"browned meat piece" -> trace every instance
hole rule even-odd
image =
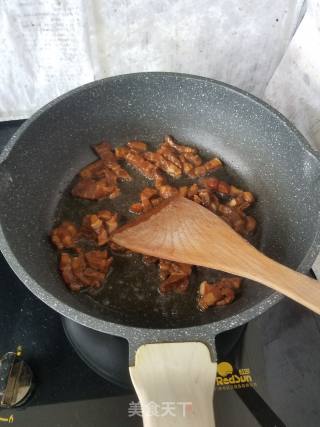
[[[141,192],[140,197],[140,203],[135,203],[130,206],[129,211],[136,214],[140,214],[145,212],[152,208],[157,206],[165,199],[175,196],[179,194],[185,196],[188,190],[188,187],[182,187],[181,189],[165,184],[166,185],[161,185],[157,188],[153,188],[147,187]],[[163,177],[160,175],[159,180]]]
[[[119,179],[125,181],[132,181],[132,178],[127,171],[123,168],[117,163],[109,163],[108,166],[113,172],[117,177]]]
[[[209,178],[204,178],[200,180],[200,185],[201,185],[211,190],[222,194],[231,196],[231,199],[227,202],[227,206],[233,207],[237,207],[241,210],[245,210],[255,202],[254,195],[250,192],[244,191],[219,179],[215,177],[211,177]]]
[[[161,153],[163,157],[172,162],[177,167],[185,174],[190,177],[195,177],[194,168],[201,165],[202,161],[200,157],[197,153],[196,149],[178,144],[171,136],[166,136],[163,145],[162,143],[157,153]]]
[[[105,274],[90,267],[88,265],[83,254],[78,255],[80,256],[73,257],[71,262],[73,274],[79,280],[82,285],[86,287],[90,286],[91,287],[98,288],[102,285],[102,281],[105,279]]]
[[[94,200],[98,200],[109,197],[113,197],[118,194],[118,188],[112,185],[110,186],[108,181],[105,177],[98,180],[96,180],[89,178],[84,178],[79,180],[73,188],[71,192],[73,196],[85,199]]]
[[[199,184],[204,187],[209,189],[210,190],[227,195],[229,195],[233,197],[237,196],[243,193],[243,191],[236,187],[232,185],[230,185],[226,182],[219,179],[215,177],[210,177],[208,178],[203,178],[199,180]]]
[[[236,210],[237,209],[221,204],[219,206],[218,212],[221,216],[232,228],[240,234],[242,234],[242,235],[246,233],[245,227],[246,223],[246,217],[244,213]]]
[[[159,259],[159,270],[160,278],[163,280],[167,278],[170,274],[175,273],[180,273],[184,275],[184,276],[189,274],[190,273],[191,273],[190,267],[188,264],[184,264],[168,260],[163,259]]]
[[[99,211],[97,214],[107,225],[108,230],[109,234],[113,233],[118,227],[118,215],[117,213],[113,213],[109,211],[103,210],[104,211]]]
[[[231,198],[231,200],[226,204],[229,206],[234,207],[238,207],[238,209],[243,211],[253,205],[255,201],[253,194],[250,192],[241,192],[235,197]]]
[[[160,283],[159,289],[161,293],[168,293],[173,291],[176,292],[181,293],[187,290],[187,289],[189,282],[188,278],[183,275],[183,273],[175,272],[174,272],[170,274],[170,275],[167,279]],[[182,287],[180,286],[183,285]]]
[[[135,203],[131,205],[129,209],[130,212],[136,214],[142,214],[144,210],[142,203]]]
[[[143,205],[144,212],[151,208],[152,208],[151,200],[154,196],[158,196],[158,190],[155,188],[146,187],[141,193],[140,196],[142,207]]]
[[[172,163],[178,168],[181,170],[182,168],[182,164],[178,156],[174,153],[168,150],[165,150],[162,154],[163,157]]]
[[[108,232],[110,233],[114,231],[118,226],[118,217],[117,213],[114,213],[110,211],[106,210],[100,210],[102,211],[98,211],[95,215],[97,215],[99,219],[100,219],[106,223],[108,227]]]
[[[194,166],[192,163],[188,162],[184,156],[185,155],[180,154],[179,158],[182,166],[182,170],[184,174],[191,177],[195,177],[195,175],[193,171],[194,170]]]
[[[199,179],[199,185],[213,191],[218,191],[218,186],[220,181],[218,178],[214,177],[210,177],[206,178],[203,178]],[[228,192],[227,194],[229,194]]]
[[[225,205],[224,204],[220,204],[219,207],[219,213],[223,216],[231,216],[233,212],[233,208]]]
[[[256,227],[256,220],[252,217],[246,216],[244,212],[236,208],[231,207],[226,205],[220,204],[218,210],[218,212],[221,216],[235,231],[244,236],[245,236],[254,232]]]
[[[154,179],[155,187],[158,189],[162,186],[167,184],[167,181],[165,177],[162,172],[158,169],[157,168],[155,172]]]
[[[140,152],[146,151],[147,149],[147,144],[142,141],[129,141],[127,144],[130,149]]]
[[[153,180],[155,176],[156,168],[156,166],[152,163],[145,159],[142,155],[142,153],[138,153],[134,150],[130,150],[127,154],[125,158],[126,161],[133,167],[139,171],[143,175],[147,178],[151,180]]]
[[[73,274],[77,281],[83,286],[87,286],[91,283],[90,279],[85,276],[84,272],[86,268],[86,264],[84,256],[82,252],[81,252],[76,256],[72,256],[71,259],[71,265]],[[94,285],[96,285],[96,282],[94,282]]]
[[[157,152],[146,151],[144,154],[144,158],[148,161],[155,164],[158,164],[160,160],[161,156],[161,154]]]
[[[169,160],[160,153],[158,152],[145,152],[144,155],[147,160],[153,163],[159,168],[165,172],[169,175],[175,178],[177,178],[181,177],[182,171],[182,167],[180,167],[176,166],[176,164]]]
[[[192,266],[186,264],[178,263],[160,259],[159,262],[159,276],[162,281],[159,288],[161,293],[167,293],[173,291],[177,293],[182,293],[187,290],[192,269]]]
[[[72,258],[70,254],[66,253],[62,253],[60,259],[60,266],[59,266],[63,279],[69,288],[73,291],[78,291],[83,287],[81,283],[79,283],[73,273],[72,268]]]
[[[81,170],[79,174],[82,178],[101,178],[105,177],[104,172],[105,166],[103,161],[102,160],[98,160],[92,163],[91,163],[82,169]]]
[[[203,165],[196,167],[193,171],[196,177],[200,177],[205,176],[207,172],[205,166]]]
[[[255,199],[252,193],[247,191],[240,194],[245,202],[250,203],[248,204],[253,204],[255,201]]]
[[[179,178],[182,174],[182,172],[191,177],[195,177],[193,170],[195,166],[199,166],[202,162],[200,156],[198,156],[196,149],[189,147],[177,144],[175,140],[170,136],[166,136],[163,143],[156,152],[144,151],[144,158],[148,161],[156,165],[160,169],[169,175],[175,178]],[[158,189],[161,185],[158,180],[155,185]],[[128,157],[127,153],[126,157]]]
[[[111,169],[107,168],[105,168],[104,171],[104,176],[110,185],[117,185],[117,180],[118,180],[117,176]]]
[[[116,147],[115,150],[115,155],[117,159],[125,159],[127,154],[128,154],[130,150],[129,147],[125,146],[121,146],[123,147]]]
[[[159,262],[159,276],[161,280],[164,280],[170,275],[171,261],[160,259]]]
[[[82,235],[86,238],[92,240],[97,241],[98,245],[101,246],[107,243],[109,239],[108,231],[103,220],[99,218],[97,214],[90,214],[92,215],[87,215],[83,218],[81,230]]]
[[[81,170],[79,174],[81,178],[95,178],[93,179],[105,178],[110,186],[116,186],[117,182],[117,176],[112,170],[108,168],[102,160],[99,160],[95,162],[90,164],[86,167]]]
[[[200,297],[198,305],[201,311],[205,311],[209,306],[222,305],[228,304],[232,302],[235,298],[235,294],[233,290],[229,288],[225,288],[221,289],[218,287],[213,285],[213,288],[209,291]]]
[[[179,153],[176,152],[172,147],[162,144],[158,150],[157,149],[157,153],[159,153],[165,158],[174,164],[180,169],[183,167],[179,158]]]
[[[72,194],[82,198],[97,199],[108,197],[111,199],[115,198],[120,194],[120,190],[117,186],[117,178],[121,176],[123,178],[129,176],[126,171],[124,176],[121,171],[119,173],[116,163],[112,166],[116,172],[116,173],[107,166],[105,161],[99,160],[80,170],[80,179],[74,188]]]
[[[111,169],[107,168],[105,168],[104,171],[104,176],[107,180],[110,185],[115,185],[116,187],[117,181],[117,177],[116,173],[114,173]]]
[[[192,265],[181,263],[174,263],[177,264],[177,269],[178,267],[179,271],[181,271],[186,275],[188,276],[191,275],[192,271]]]
[[[135,203],[130,206],[129,211],[136,214],[140,214],[145,212],[161,203],[162,199],[159,195],[159,191],[155,188],[147,187],[141,192],[140,197],[140,203]]]
[[[193,197],[194,196],[198,193],[199,189],[198,185],[196,184],[192,184],[189,188],[187,194],[187,198],[188,198],[192,199]]]
[[[217,214],[219,210],[220,202],[217,196],[213,194],[210,195],[211,200],[209,208],[211,211]]]
[[[67,253],[62,253],[60,260],[60,268],[63,279],[69,288],[74,291],[78,291],[84,287],[91,287],[98,288],[102,286],[102,283],[106,276],[106,274],[112,262],[112,258],[108,258],[108,254],[107,251],[92,251],[85,253],[79,252],[78,256],[72,256]]]
[[[222,164],[221,160],[217,158],[214,158],[204,163],[204,167],[205,167],[207,173],[213,171],[222,167]]]
[[[202,164],[202,160],[201,158],[198,154],[185,152],[183,155],[186,161],[190,162],[192,165],[197,167],[201,165]]]
[[[95,214],[91,214],[87,215],[83,218],[81,230],[82,235],[86,238],[94,241],[100,246],[105,245],[109,241],[109,237],[112,232],[118,227],[118,221],[117,214],[113,214],[112,212],[104,210],[105,211],[100,211]]]
[[[53,242],[58,249],[70,248],[74,247],[77,241],[78,236],[78,232],[77,228],[73,223],[65,221],[60,225],[52,230],[51,237],[52,242]]]
[[[164,185],[159,188],[159,194],[163,200],[171,197],[176,196],[179,194],[179,190],[176,188],[172,186],[168,185]]]
[[[107,228],[109,234],[110,234],[118,228],[118,214],[107,210],[102,210],[97,212],[97,216],[104,222]]]
[[[195,148],[187,146],[182,145],[177,143],[175,139],[170,135],[166,135],[164,138],[164,143],[167,144],[172,147],[177,151],[180,153],[194,153],[196,154],[198,150]]]
[[[114,191],[110,194],[109,199],[114,199],[118,197],[121,193],[120,188],[118,187],[116,187]]]
[[[98,155],[103,161],[106,166],[117,176],[117,178],[121,179],[125,181],[131,181],[132,179],[128,172],[124,169],[118,164],[117,159],[111,148],[111,145],[105,142],[101,142],[103,143],[98,144],[93,147],[95,151]]]
[[[218,158],[214,158],[200,166],[196,167],[194,170],[195,175],[199,177],[203,177],[204,176],[209,172],[211,172],[221,167],[222,166],[222,162]]]
[[[219,215],[240,234],[244,236],[254,232],[256,227],[256,220],[252,217],[248,217],[243,211],[254,203],[254,198],[251,192],[244,192],[233,186],[231,186],[225,182],[218,179],[218,178],[213,177],[211,178],[205,178],[200,180],[199,184],[206,188],[199,188],[197,184],[194,184],[185,190],[183,190],[183,195],[193,201],[200,204],[209,209],[213,212]],[[227,203],[222,203],[214,193],[215,192],[230,195],[231,193],[238,196],[230,199]]]
[[[174,289],[175,293],[182,294],[186,292],[189,286],[189,277],[185,277],[176,283]]]
[[[222,286],[224,287],[228,287],[234,290],[239,290],[243,279],[239,277],[224,277],[220,279],[219,280],[217,284]]]
[[[163,156],[161,156],[158,166],[166,173],[174,178],[180,178],[182,174],[182,168],[177,166],[174,163]]]
[[[110,162],[114,162],[115,160],[114,154],[113,154],[111,145],[107,142],[106,141],[102,141],[102,142],[93,146],[93,148],[96,153],[100,158],[108,163]]]
[[[246,219],[245,230],[246,228],[246,234],[253,234],[256,229],[257,224],[255,218],[254,218],[251,216],[247,216]]]
[[[111,264],[113,259],[112,257],[108,258],[108,253],[106,250],[102,251],[97,250],[93,250],[85,253],[85,259],[89,267],[91,268],[99,271],[105,273],[108,271],[109,267]]]
[[[241,283],[242,279],[237,277],[230,278],[223,278],[213,284],[211,284],[205,281],[200,284],[199,295],[200,297],[198,303],[199,308],[204,311],[210,306],[218,306],[230,304],[235,298],[235,291],[239,290]]]
[[[223,181],[219,181],[218,183],[217,192],[220,193],[227,195],[230,195],[231,189],[231,187],[227,182]]]
[[[200,189],[198,192],[198,196],[201,202],[201,206],[202,205],[207,208],[209,208],[211,204],[211,196],[208,190],[206,189]]]
[[[95,288],[100,288],[105,277],[105,274],[99,271],[92,269],[89,267],[85,269],[84,273],[80,273],[81,280],[83,281],[84,285]]]

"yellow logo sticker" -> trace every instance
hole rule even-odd
[[[225,376],[230,375],[233,373],[233,369],[232,365],[228,362],[220,362],[217,367],[217,371],[218,375],[222,377],[227,377]]]
[[[253,387],[257,385],[253,380],[250,369],[248,368],[235,369],[229,362],[221,361],[223,362],[218,363],[217,368],[216,386],[217,390],[228,390],[244,388]]]

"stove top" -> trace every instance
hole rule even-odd
[[[16,277],[0,253],[0,356],[21,346],[24,358],[34,373],[35,388],[29,400],[19,408],[0,410],[0,425],[11,422],[18,427],[71,427],[75,426],[112,427],[143,426],[140,416],[128,416],[130,405],[138,400],[134,392],[111,383],[89,368],[70,343],[65,334],[60,316],[35,297]],[[245,333],[230,354],[220,356],[227,359],[234,367],[242,369],[244,375],[249,371],[252,378],[249,388],[217,387],[215,393],[216,426],[235,427],[242,425],[247,427],[318,426],[320,400],[318,391],[320,384],[320,365],[317,361],[320,348],[320,324],[319,319],[295,304],[285,300],[267,313],[249,324]],[[22,122],[0,123],[0,150]],[[297,345],[295,356],[287,352],[294,337],[293,329],[302,336],[302,341],[308,350],[308,354],[302,351],[299,355]],[[302,322],[303,327],[296,323],[296,318]],[[312,339],[312,344],[308,339],[308,333]],[[298,379],[300,388],[296,389]],[[277,342],[277,336],[282,338]]]

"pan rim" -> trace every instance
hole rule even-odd
[[[299,144],[303,146],[316,160],[320,162],[320,152],[314,149],[298,129],[281,113],[265,101],[247,91],[243,90],[232,85],[215,79],[185,73],[165,72],[158,71],[160,72],[140,72],[123,74],[104,78],[87,83],[64,93],[41,107],[27,119],[12,136],[0,154],[0,164],[7,158],[16,141],[27,128],[41,115],[55,105],[66,98],[78,93],[84,91],[93,87],[102,85],[106,82],[110,82],[114,80],[121,80],[133,77],[149,78],[150,77],[170,77],[180,79],[180,78],[193,80],[204,81],[226,88],[246,98],[250,98],[255,103],[263,107],[272,114],[277,117],[297,136]]]
[[[241,325],[264,312],[283,298],[279,293],[273,292],[261,302],[241,312],[222,320],[202,325],[180,328],[155,329],[132,326],[108,321],[94,316],[74,308],[59,299],[40,286],[26,271],[17,259],[6,240],[2,225],[0,222],[0,249],[8,263],[18,277],[33,294],[60,314],[87,327],[103,332],[128,338],[130,344],[135,343],[155,342],[160,340],[167,341],[171,333],[175,340],[194,340],[197,336],[197,340],[206,342],[210,333],[214,342],[214,336],[221,332]],[[0,166],[4,162],[19,139],[23,134],[39,117],[61,101],[80,92],[114,81],[135,78],[169,77],[177,79],[186,79],[202,81],[225,88],[252,101],[265,109],[279,120],[296,136],[300,147],[314,157],[320,167],[320,153],[313,149],[306,139],[288,119],[268,104],[250,93],[225,83],[210,78],[187,74],[167,72],[144,72],[119,75],[106,78],[88,83],[65,93],[46,104],[34,113],[15,133],[10,139],[0,155]],[[318,217],[318,230],[309,248],[297,269],[301,272],[307,272],[314,261],[320,250],[320,211]]]

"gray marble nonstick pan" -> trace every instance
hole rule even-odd
[[[212,398],[216,358],[215,337],[218,333],[238,326],[257,316],[280,300],[280,295],[263,286],[246,282],[241,295],[233,304],[200,313],[195,307],[195,295],[191,291],[183,301],[182,296],[165,299],[155,294],[154,276],[141,269],[135,260],[117,260],[118,270],[108,278],[115,292],[105,293],[96,298],[71,294],[64,285],[58,273],[56,255],[47,235],[58,217],[69,215],[73,218],[88,208],[88,204],[70,201],[67,190],[78,170],[95,158],[89,147],[105,137],[115,146],[135,137],[156,145],[166,133],[172,134],[181,142],[197,146],[203,154],[215,154],[225,162],[229,179],[253,192],[258,200],[255,213],[259,226],[255,243],[268,256],[302,272],[308,272],[319,251],[320,159],[297,130],[280,114],[256,98],[231,86],[207,78],[171,73],[140,73],[110,78],[85,85],[58,98],[40,110],[16,132],[0,157],[0,248],[14,271],[30,290],[49,306],[63,315],[90,328],[124,337],[129,341],[131,374],[144,410],[149,401],[192,402],[187,411],[174,417],[145,417],[145,426],[213,426]],[[122,209],[137,188],[124,191],[123,203],[115,201],[111,207]]]

